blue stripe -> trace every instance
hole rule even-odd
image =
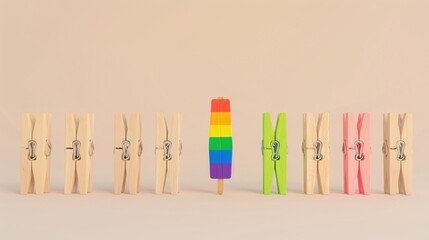
[[[211,164],[231,164],[232,162],[232,150],[209,150],[210,165]]]

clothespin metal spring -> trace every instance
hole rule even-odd
[[[172,160],[171,147],[172,149],[172,142],[168,140],[165,140],[163,143],[163,147],[156,147],[155,150],[162,150],[164,151],[163,158],[165,161],[169,161]],[[180,139],[179,144],[179,157],[182,153],[182,148],[183,150],[182,142]]]
[[[163,143],[164,148],[163,146],[164,151],[163,158],[166,161],[170,161],[172,158],[171,152],[171,148],[172,142],[168,140],[165,140]]]
[[[276,140],[272,140],[270,144],[271,146],[270,150],[272,150],[271,160],[276,161],[280,160],[279,150],[280,148],[280,142]]]
[[[364,142],[361,140],[359,140],[355,141],[354,146],[354,148],[347,148],[347,144],[345,139],[343,142],[343,146],[342,148],[343,154],[346,154],[346,151],[349,149],[354,149],[356,153],[355,156],[355,160],[357,161],[361,161],[365,159],[365,157],[363,153],[364,146]]]
[[[323,155],[321,154],[323,146],[323,143],[319,140],[318,140],[314,142],[314,146],[315,152],[314,157],[313,157],[315,161],[318,161],[323,160]]]
[[[316,140],[313,145],[313,148],[307,148],[306,145],[305,141],[302,142],[302,153],[305,153],[305,150],[308,149],[313,149],[315,150],[315,154],[314,154],[313,158],[315,161],[319,161],[323,160],[323,155],[321,154],[323,146],[323,144],[320,140]]]
[[[72,143],[72,147],[68,147],[65,149],[71,149],[73,153],[72,156],[72,160],[77,161],[81,160],[81,156],[80,152],[81,146],[81,142],[78,140],[74,140]],[[88,151],[89,156],[92,156],[94,152],[94,144],[92,140],[89,140],[90,144],[90,147]]]
[[[406,160],[405,149],[406,144],[405,141],[401,140],[397,141],[396,146],[395,148],[389,148],[387,141],[388,140],[385,140],[383,145],[382,150],[385,156],[387,156],[390,149],[391,150],[397,150],[398,154],[397,155],[397,159],[398,161],[402,161]]]
[[[29,140],[31,141],[28,141],[28,146],[27,148],[29,152],[28,156],[28,160],[33,161],[37,159],[36,152],[36,150],[37,142],[33,140]]]
[[[74,140],[72,143],[72,148],[73,152],[72,159],[75,161],[81,160],[80,150],[81,144],[81,142],[77,140]]]
[[[355,160],[360,161],[364,160],[365,158],[363,154],[364,142],[362,140],[359,140],[355,141],[354,147],[356,152],[355,156]]]
[[[26,148],[29,152],[28,156],[28,160],[33,161],[37,160],[36,150],[37,144],[37,142],[33,140],[29,140],[28,143],[28,147]],[[46,140],[47,147],[45,150],[45,156],[47,157],[51,155],[51,145],[50,141]]]
[[[122,140],[122,160],[127,161],[131,160],[130,159],[129,148],[131,144],[128,140],[124,140],[123,142]]]
[[[280,142],[276,140],[272,140],[270,143],[271,148],[265,148],[263,144],[261,149],[262,151],[262,155],[264,150],[270,150],[272,151],[271,160],[276,161],[280,160],[279,150],[280,148]]]

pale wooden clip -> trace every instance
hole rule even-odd
[[[408,113],[400,114],[388,113],[383,115],[383,131],[384,141],[383,145],[384,165],[384,193],[393,195],[398,193],[403,194],[410,195],[412,191],[412,162],[413,158],[412,154],[413,144],[412,137],[413,131],[412,114]]]
[[[140,183],[140,166],[142,150],[141,133],[141,117],[140,113],[131,113],[129,124],[127,122],[125,114],[116,112],[114,126],[115,124],[115,140],[114,144],[115,146],[114,153],[115,169],[114,194],[122,194],[125,190],[126,177],[128,177],[129,194],[135,194],[139,193]]]
[[[35,116],[28,113],[21,113],[21,139],[20,143],[21,151],[21,163],[20,176],[21,180],[20,189],[20,194],[25,194],[34,192],[37,194],[42,194],[50,191],[50,167],[51,145],[51,115],[46,113],[40,113]]]
[[[175,113],[173,117],[173,123],[172,130],[168,131],[166,122],[165,117],[163,113],[157,113],[156,157],[156,194],[162,194],[164,191],[167,174],[170,171],[171,194],[175,194],[179,193],[180,189],[179,179],[180,165],[180,157],[182,148],[181,137],[181,122],[182,122],[180,113]]]
[[[93,138],[94,120],[94,115],[91,113],[84,113],[79,118],[78,114],[68,113],[66,115],[66,128],[65,151],[65,177],[64,194],[70,194],[77,191],[77,187],[79,186],[80,194],[86,194],[92,191],[92,178],[91,174],[92,168],[92,162],[94,150]]]
[[[324,194],[329,194],[329,160],[330,156],[329,143],[329,113],[323,113],[319,115],[317,126],[315,124],[314,115],[311,113],[305,113],[303,117],[303,142],[302,149],[304,157],[304,192],[307,194],[313,194],[316,177],[317,175],[319,193]]]

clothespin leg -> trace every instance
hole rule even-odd
[[[134,159],[130,161],[129,162],[127,168],[128,181],[130,194],[137,194],[139,191],[138,187],[139,177],[139,172],[140,168],[139,159]]]
[[[84,195],[88,193],[89,191],[89,176],[90,178],[89,166],[86,165],[88,164],[78,164],[77,167],[77,171],[78,175],[77,177],[79,188],[79,193],[82,195]]]
[[[388,174],[389,185],[388,194],[389,194],[393,195],[398,193],[399,187],[400,164],[400,162],[396,160],[396,156],[390,156],[394,154],[390,154],[389,157],[389,165]]]
[[[124,192],[126,178],[125,165],[126,164],[124,160],[123,161],[120,153],[115,153],[114,159],[115,163],[115,168],[114,172],[115,172],[114,191],[115,194],[120,194]],[[115,152],[119,151],[120,150],[115,150]]]
[[[325,159],[318,162],[318,187],[319,193],[324,194],[329,194],[329,162],[323,160],[325,160]]]
[[[90,166],[89,174],[88,187],[88,193],[91,193],[92,191],[92,166]]]
[[[356,179],[357,177],[358,179],[358,170],[359,166],[357,161],[354,158],[354,156],[347,156],[344,162],[345,170],[345,182],[344,184],[345,190],[344,192],[351,195],[355,193]],[[349,154],[351,153],[346,153]]]
[[[170,163],[169,161],[167,168],[173,171],[170,171],[170,175],[171,191],[171,194],[178,194],[179,192],[179,177],[178,166],[174,166],[173,168],[173,165],[177,165],[177,164],[172,162]]]
[[[315,178],[317,170],[316,167],[317,167],[316,163],[311,156],[305,156],[306,160],[304,162],[304,193],[307,194],[313,194],[314,192],[315,182]],[[304,154],[307,155],[309,154]]]
[[[286,167],[286,161],[279,161],[276,165],[277,170],[276,172],[276,176],[277,182],[276,180],[277,185],[277,189],[279,194],[281,195],[285,195],[287,192]],[[278,171],[282,171],[284,173],[279,173]]]
[[[358,181],[359,189],[359,193],[364,194],[366,195],[371,193],[370,184],[370,161],[369,157],[364,160],[359,162]]]
[[[50,191],[50,159],[48,156],[47,163],[47,167],[46,174],[45,185],[44,190],[45,188],[45,193],[51,192]]]
[[[267,195],[271,194],[272,180],[274,173],[274,163],[270,158],[269,156],[264,156],[263,167],[263,194]],[[268,158],[266,161],[265,158]]]
[[[164,191],[166,179],[166,170],[165,163],[159,163],[157,167],[156,174],[156,194],[162,194]],[[162,166],[158,166],[160,165],[164,165],[164,167]]]
[[[20,187],[20,193],[25,195],[26,194],[33,191],[33,184],[34,184],[32,176],[31,165],[31,161],[28,160],[28,153],[25,151],[21,151],[21,167],[20,176],[21,180]]]

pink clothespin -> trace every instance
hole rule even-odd
[[[348,194],[355,194],[355,183],[357,178],[359,193],[364,194],[370,194],[370,162],[371,158],[370,153],[371,149],[370,140],[370,114],[366,112],[359,114],[357,124],[356,123],[353,113],[343,113],[343,135],[344,173],[344,192]]]

